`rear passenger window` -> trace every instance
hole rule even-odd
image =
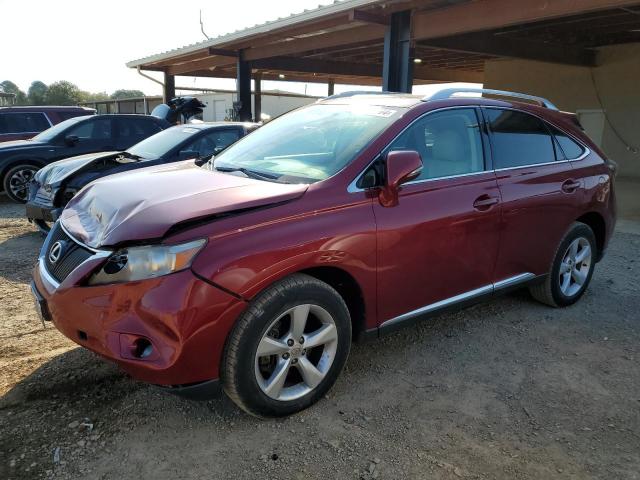
[[[50,124],[44,114],[40,112],[34,112],[14,113],[10,112],[0,114],[0,134],[15,133],[39,133],[49,128]]]
[[[498,109],[485,109],[492,135],[492,150],[495,169],[524,166],[545,163],[554,162],[556,158],[553,140],[548,130],[542,121],[536,117],[522,112]]]
[[[583,146],[578,143],[565,133],[553,126],[549,126],[552,132],[560,146],[564,154],[565,159],[572,160],[580,157],[585,151]]]
[[[484,159],[477,115],[475,109],[452,109],[426,115],[414,123],[391,144],[390,150],[416,150],[420,155],[423,162],[423,169],[419,179],[432,179],[484,171]]]

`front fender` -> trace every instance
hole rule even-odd
[[[317,267],[331,267],[345,271],[355,279],[363,294],[367,315],[366,324],[369,329],[376,326],[375,308],[376,276],[376,237],[375,222],[370,200],[328,211],[318,211],[293,218],[286,218],[245,229],[238,228],[218,237],[211,237],[206,249],[195,260],[192,268],[198,275],[227,290],[249,300],[275,282],[293,273]]]

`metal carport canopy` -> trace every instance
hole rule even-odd
[[[438,82],[483,82],[484,60],[505,57],[529,59],[590,67],[597,64],[596,46],[640,41],[640,1],[632,0],[429,0],[345,0],[170,51],[129,62],[127,67],[164,72],[165,79],[165,96],[172,96],[175,75],[237,79],[244,118],[251,118],[247,75],[259,79],[368,85],[381,85],[391,91],[410,91],[411,85]]]

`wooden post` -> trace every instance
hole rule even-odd
[[[255,73],[254,76],[254,122],[260,122],[261,120],[261,73]]]
[[[238,55],[237,64],[237,77],[236,81],[238,110],[238,119],[241,121],[251,121],[252,117],[251,110],[252,110],[251,101],[251,70],[249,62],[244,60],[244,56],[242,52]]]
[[[175,76],[165,72],[164,75],[163,99],[163,102],[166,103],[171,99],[175,98]]]
[[[413,65],[411,47],[411,11],[402,11],[391,14],[391,23],[387,28],[384,41],[383,74],[383,91],[411,93],[413,81]]]

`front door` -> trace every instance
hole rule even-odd
[[[385,328],[447,306],[491,292],[499,239],[500,198],[494,173],[485,166],[484,144],[486,140],[479,118],[479,111],[473,108],[453,108],[429,113],[420,118],[391,143],[389,150],[415,150],[420,153],[424,167],[420,177],[401,187],[398,205],[384,208],[378,201],[374,203],[378,237],[378,313],[381,324]]]

